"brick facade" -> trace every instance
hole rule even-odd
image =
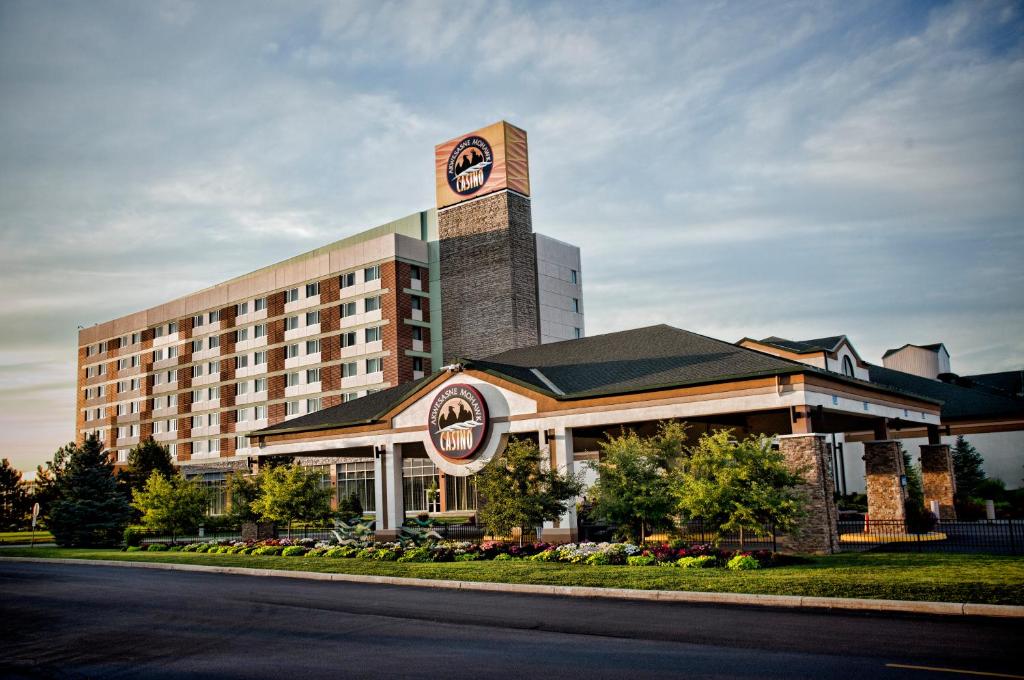
[[[930,509],[931,501],[937,501],[939,506],[939,518],[945,520],[956,520],[956,514],[954,502],[955,486],[955,474],[949,445],[920,445],[920,458],[924,496],[926,508]]]
[[[806,481],[800,490],[807,500],[806,513],[797,531],[783,538],[784,546],[796,552],[830,554],[839,551],[839,540],[837,526],[838,513],[834,500],[835,484],[830,455],[823,435],[810,434],[783,436],[779,438],[779,448],[791,470],[801,471]]]
[[[864,443],[864,456],[868,505],[868,514],[871,520],[894,520],[903,521],[906,517],[905,504],[906,494],[902,481],[906,473],[900,445],[897,441],[885,440]]]

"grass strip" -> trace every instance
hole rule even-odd
[[[360,559],[254,556],[217,554],[124,552],[108,549],[9,548],[0,555],[82,559],[101,559],[164,563],[193,564],[435,579],[554,585],[807,596],[1024,605],[1024,558],[970,554],[911,554],[863,553],[816,557],[808,564],[741,572],[718,569],[684,569],[669,567],[594,566],[520,561],[490,561],[443,563],[395,563]]]

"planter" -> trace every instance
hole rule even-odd
[[[243,522],[241,528],[241,539],[244,541],[258,541],[277,538],[277,528],[275,524],[271,522]]]

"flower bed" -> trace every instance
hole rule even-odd
[[[480,561],[484,560],[545,562],[596,566],[621,565],[632,567],[673,567],[689,569],[726,568],[738,571],[804,562],[802,558],[782,555],[768,551],[727,551],[708,545],[680,546],[676,544],[662,544],[643,547],[628,543],[572,543],[555,545],[542,542],[523,544],[500,542],[434,541],[418,545],[410,542],[352,542],[342,545],[311,539],[270,539],[257,542],[228,541],[195,543],[180,545],[156,543],[125,549],[129,551],[169,552],[322,558],[345,558],[408,563]]]

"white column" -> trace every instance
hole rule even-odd
[[[374,447],[375,514],[376,518],[375,531],[383,531],[386,527],[386,502],[387,494],[385,490],[386,480],[386,470],[384,456]]]
[[[384,461],[387,477],[387,524],[386,529],[397,530],[403,525],[405,516],[404,509],[402,447],[401,444],[389,444],[385,452]]]
[[[548,445],[541,448],[544,454],[558,472],[567,475],[571,475],[575,473],[573,438],[572,428],[559,426],[554,428],[554,438]],[[569,505],[566,511],[557,522],[545,522],[545,536],[565,540],[575,540],[578,526],[575,499]],[[554,456],[551,455],[551,445],[554,445]],[[543,432],[540,439],[543,443]]]

